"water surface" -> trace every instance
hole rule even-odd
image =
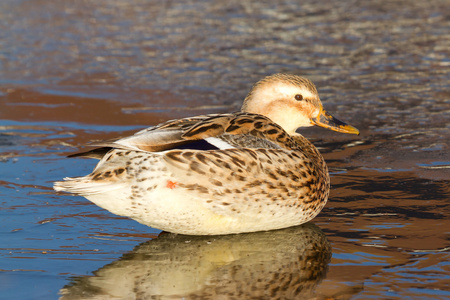
[[[449,90],[450,18],[447,1],[315,1],[261,1],[257,2],[227,1],[160,2],[154,1],[7,1],[0,2],[0,293],[13,299],[68,299],[169,297],[190,299],[245,298],[434,299],[449,298],[450,158],[450,94]],[[95,161],[83,159],[65,159],[66,155],[79,151],[89,141],[117,137],[170,119],[199,114],[236,111],[254,82],[277,71],[307,76],[316,83],[325,108],[336,116],[360,129],[362,135],[354,136],[313,128],[300,131],[320,148],[330,168],[332,187],[329,203],[312,224],[273,232],[209,238],[172,236],[104,211],[83,198],[53,193],[52,182],[67,176],[85,175],[93,169]]]

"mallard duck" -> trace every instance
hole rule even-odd
[[[126,216],[151,227],[174,233],[194,235],[214,235],[261,231],[284,228],[308,222],[316,216],[326,204],[330,188],[328,169],[322,156],[312,143],[296,131],[299,127],[320,126],[344,133],[359,134],[357,129],[338,120],[324,110],[315,86],[310,80],[296,75],[276,74],[265,78],[255,84],[245,99],[240,112],[204,115],[170,121],[145,129],[125,138],[93,144],[101,148],[76,155],[99,158],[99,162],[91,174],[83,177],[67,178],[54,184],[54,189],[83,196],[97,205],[117,215]]]

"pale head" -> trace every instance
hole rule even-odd
[[[300,76],[285,74],[274,74],[263,79],[255,84],[246,98],[241,110],[245,112],[256,113],[266,116],[279,125],[290,134],[293,134],[297,128],[302,127],[314,126],[311,120],[318,117],[322,110],[322,104],[319,98],[315,85],[309,80]]]

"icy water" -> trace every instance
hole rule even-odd
[[[412,1],[197,1],[179,3],[172,1],[99,1],[3,0],[0,7],[0,299],[299,299],[448,299],[450,295],[450,190],[449,185],[450,173],[450,13],[448,0]],[[53,193],[52,182],[67,176],[85,175],[92,170],[95,160],[67,159],[66,155],[79,151],[91,140],[114,138],[170,119],[199,114],[236,111],[253,83],[267,75],[280,72],[307,76],[317,84],[325,109],[361,130],[360,136],[342,134],[319,128],[300,131],[318,146],[330,167],[332,187],[329,203],[310,224],[278,231],[214,237],[192,237],[169,234],[108,213],[83,198]]]

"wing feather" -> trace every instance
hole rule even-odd
[[[105,147],[128,150],[151,152],[159,152],[177,148],[178,147],[188,148],[189,144],[195,141],[203,140],[220,149],[222,145],[230,145],[230,148],[258,148],[283,149],[292,150],[298,146],[291,136],[284,131],[281,127],[262,115],[239,112],[232,114],[224,114],[206,115],[189,118],[168,121],[159,125],[142,130],[131,136],[111,141],[96,142],[90,145],[106,148]],[[90,150],[77,156],[84,156],[93,157]],[[224,142],[217,141],[218,139]]]

